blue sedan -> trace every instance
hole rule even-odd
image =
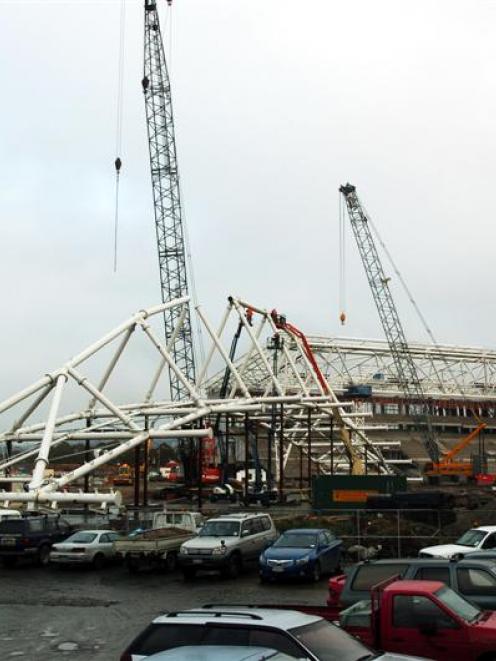
[[[263,582],[280,578],[304,578],[319,581],[323,573],[331,574],[339,568],[342,548],[342,541],[336,538],[327,529],[293,529],[285,532],[269,547],[259,557],[260,579]]]

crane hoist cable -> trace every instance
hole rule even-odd
[[[342,197],[339,193],[339,271],[338,275],[339,287],[339,304],[340,314],[339,318],[342,326],[346,323],[346,315],[345,311],[346,307],[346,266],[345,262],[346,254],[345,236],[346,238],[345,215],[344,204],[343,206]]]
[[[114,225],[114,252],[113,269],[116,273],[117,265],[117,250],[118,232],[119,210],[119,193],[120,173],[122,165],[121,155],[122,147],[123,101],[124,71],[125,37],[126,1],[121,0],[120,7],[119,36],[118,63],[117,99],[116,106],[116,126],[115,159],[114,163],[116,180],[115,181],[115,202]]]
[[[376,226],[369,215],[365,210],[372,231],[383,250],[390,263],[392,268],[415,311],[427,334],[435,347],[439,350],[440,346],[436,339],[412,293],[405,281],[385,243],[382,238]],[[464,390],[447,360],[441,356],[447,370],[460,393],[464,395]]]

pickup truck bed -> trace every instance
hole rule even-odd
[[[157,566],[171,570],[176,567],[177,554],[181,545],[195,535],[191,532],[180,528],[164,528],[145,531],[127,539],[115,541],[115,550],[124,559],[129,571],[134,572],[145,566]]]

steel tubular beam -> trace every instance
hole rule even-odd
[[[64,385],[67,379],[66,374],[61,374],[57,377],[54,389],[53,397],[49,412],[44,434],[40,446],[37,459],[34,466],[32,479],[29,486],[31,490],[37,489],[43,482],[45,469],[48,464],[50,446],[55,427],[55,423],[58,410],[61,400]]]

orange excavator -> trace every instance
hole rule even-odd
[[[465,437],[450,450],[443,453],[443,457],[438,463],[430,462],[425,466],[425,475],[429,477],[438,477],[442,476],[455,477],[463,477],[472,478],[476,477],[475,472],[475,468],[472,460],[467,460],[461,461],[456,459],[461,451],[469,445],[480,433],[487,426],[485,423],[479,422],[478,426]]]

